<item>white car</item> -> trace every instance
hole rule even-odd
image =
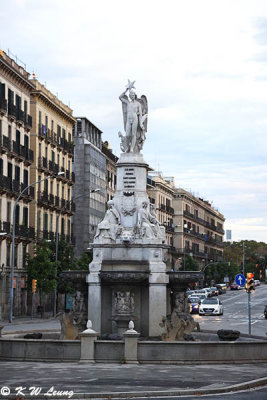
[[[199,307],[199,315],[223,315],[223,307],[221,301],[217,298],[213,298],[207,298],[202,301]]]

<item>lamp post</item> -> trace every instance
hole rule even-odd
[[[56,176],[64,174],[64,172],[60,172],[56,175],[53,175],[39,180],[29,185],[20,192],[14,204],[13,210],[12,221],[12,249],[11,262],[10,291],[10,300],[9,319],[9,323],[12,323],[13,313],[13,290],[14,270],[14,259],[15,239],[15,226],[16,208],[19,201],[23,193],[29,189],[31,187],[43,181],[47,180]]]
[[[58,252],[59,234],[59,218],[62,212],[65,208],[65,206],[61,208],[57,216],[56,223],[56,243],[55,260],[57,264],[58,258]],[[54,299],[53,312],[53,316],[57,315],[56,314],[57,304],[57,284],[54,291]],[[75,200],[79,198],[84,197],[90,196],[90,194],[96,192],[100,191],[100,189],[93,189],[91,190],[90,190],[88,195],[86,196],[83,195],[83,194],[76,197]],[[56,270],[56,278],[57,276],[57,268]]]
[[[244,276],[245,274],[245,245],[243,240],[242,245],[242,272]]]

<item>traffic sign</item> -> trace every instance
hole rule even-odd
[[[240,286],[244,286],[246,282],[246,279],[244,275],[242,274],[237,274],[235,277],[235,282]]]

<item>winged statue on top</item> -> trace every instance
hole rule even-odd
[[[134,88],[135,81],[131,82],[129,79],[127,84],[126,89],[119,97],[122,103],[122,107],[124,124],[125,136],[119,131],[119,136],[121,139],[121,143],[120,147],[123,152],[129,152],[138,153],[142,150],[144,142],[146,138],[147,127],[148,107],[147,100],[146,96],[142,95],[141,98],[137,98]],[[125,94],[129,91],[129,97]]]

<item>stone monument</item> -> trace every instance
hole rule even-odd
[[[167,247],[165,243],[165,229],[157,219],[155,211],[149,200],[146,190],[147,174],[147,165],[141,153],[146,137],[148,116],[148,105],[146,96],[137,97],[134,86],[135,82],[128,81],[127,89],[118,97],[122,103],[123,118],[125,134],[119,133],[122,153],[117,163],[117,189],[112,201],[108,201],[108,209],[103,220],[98,226],[94,241],[90,246],[93,247],[93,261],[89,264],[88,285],[88,317],[96,330],[102,334],[107,333],[115,333],[122,334],[127,328],[130,320],[134,321],[135,328],[144,336],[160,336],[163,332],[161,321],[167,314],[167,287],[169,280],[162,254]]]

